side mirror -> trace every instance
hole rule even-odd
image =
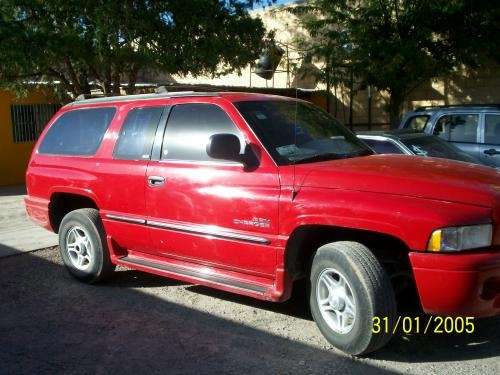
[[[241,144],[239,139],[236,135],[232,134],[215,134],[210,137],[208,143],[206,147],[206,151],[209,156],[214,159],[228,160],[231,161],[243,162],[243,155],[240,154]]]

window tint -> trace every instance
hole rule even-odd
[[[448,141],[457,142],[464,142],[475,143],[477,142],[478,120],[478,115],[474,114],[460,114],[456,115],[446,115],[441,117],[436,124],[434,131],[434,134]]]
[[[298,163],[305,163],[366,155],[374,153],[351,132],[342,125],[334,118],[326,112],[308,103],[289,100],[259,100],[257,101],[244,101],[235,103],[236,107],[262,142],[275,161],[280,165]]]
[[[370,139],[366,139],[360,138],[379,154],[402,154],[403,152],[396,145],[389,141],[376,140]]]
[[[500,145],[500,114],[485,114],[485,143],[488,144]]]
[[[208,104],[187,104],[177,105],[172,108],[166,128],[164,138],[162,153],[162,159],[197,161],[213,160],[206,154],[206,147],[210,136],[220,133],[234,134],[241,138],[239,132],[225,112],[220,108],[214,105]]]
[[[148,108],[141,108],[130,111],[122,127],[119,138],[115,147],[114,153],[114,157],[118,159],[129,159],[133,160],[146,159],[150,159],[151,151],[158,123],[163,111],[163,107],[150,107]]]
[[[94,109],[87,109],[75,110],[64,113],[51,127],[46,134],[39,148],[39,153],[52,154],[75,155],[94,155],[100,145],[104,135],[115,113],[115,108],[96,108]]]
[[[428,115],[417,115],[412,117],[406,122],[406,123],[404,127],[407,128],[413,129],[417,131],[422,132],[424,131],[430,116]]]

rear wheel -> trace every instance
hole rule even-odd
[[[64,263],[71,275],[80,280],[85,282],[92,283],[97,282],[109,276],[113,272],[115,267],[111,262],[107,246],[105,233],[100,219],[98,210],[94,209],[86,208],[69,212],[62,220],[59,231],[59,246],[61,255]]]
[[[372,333],[373,320],[376,316],[381,319],[388,318],[389,328],[396,318],[396,307],[394,293],[388,276],[374,255],[364,245],[354,242],[341,241],[328,244],[319,248],[314,256],[311,269],[309,294],[311,313],[321,332],[332,345],[347,353],[355,355],[362,355],[373,351],[385,345],[393,335],[389,332]]]

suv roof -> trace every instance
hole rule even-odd
[[[500,104],[464,104],[460,105],[453,105],[431,106],[424,106],[418,107],[411,112],[420,112],[424,111],[428,112],[441,111],[454,111],[463,109],[466,110],[472,110],[470,109],[476,110],[495,109],[500,110]]]
[[[225,97],[231,100],[248,100],[260,98],[273,98],[283,100],[294,100],[290,98],[275,95],[247,92],[206,92],[184,91],[170,92],[166,91],[162,91],[157,93],[132,95],[111,96],[107,97],[84,98],[80,99],[78,98],[74,101],[67,104],[66,106],[82,105],[86,104],[119,102],[130,101],[154,99],[163,99],[183,97]]]

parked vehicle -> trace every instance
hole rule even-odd
[[[407,113],[401,123],[400,128],[411,129],[435,135],[453,144],[474,157],[488,164],[493,164],[500,168],[500,105],[486,105],[482,106],[464,105],[458,106],[426,107],[421,107],[414,111]]]
[[[332,117],[308,103],[282,97],[245,93],[167,93],[81,100],[64,106],[51,120],[36,145],[28,166],[26,208],[30,217],[43,226],[58,233],[61,257],[72,276],[92,284],[110,275],[118,265],[278,303],[290,297],[295,280],[308,279],[310,308],[318,327],[331,344],[350,354],[366,354],[379,348],[389,341],[397,320],[396,304],[416,288],[421,306],[428,314],[487,316],[500,314],[500,175],[495,169],[450,161],[401,155],[374,155],[372,150]],[[374,333],[373,319],[383,319],[390,328]]]
[[[439,137],[410,130],[402,129],[404,130],[382,131],[374,131],[358,132],[356,135],[372,148],[376,152],[382,154],[401,154],[442,158],[494,167],[494,164],[489,165],[473,157],[452,144],[443,140]]]

